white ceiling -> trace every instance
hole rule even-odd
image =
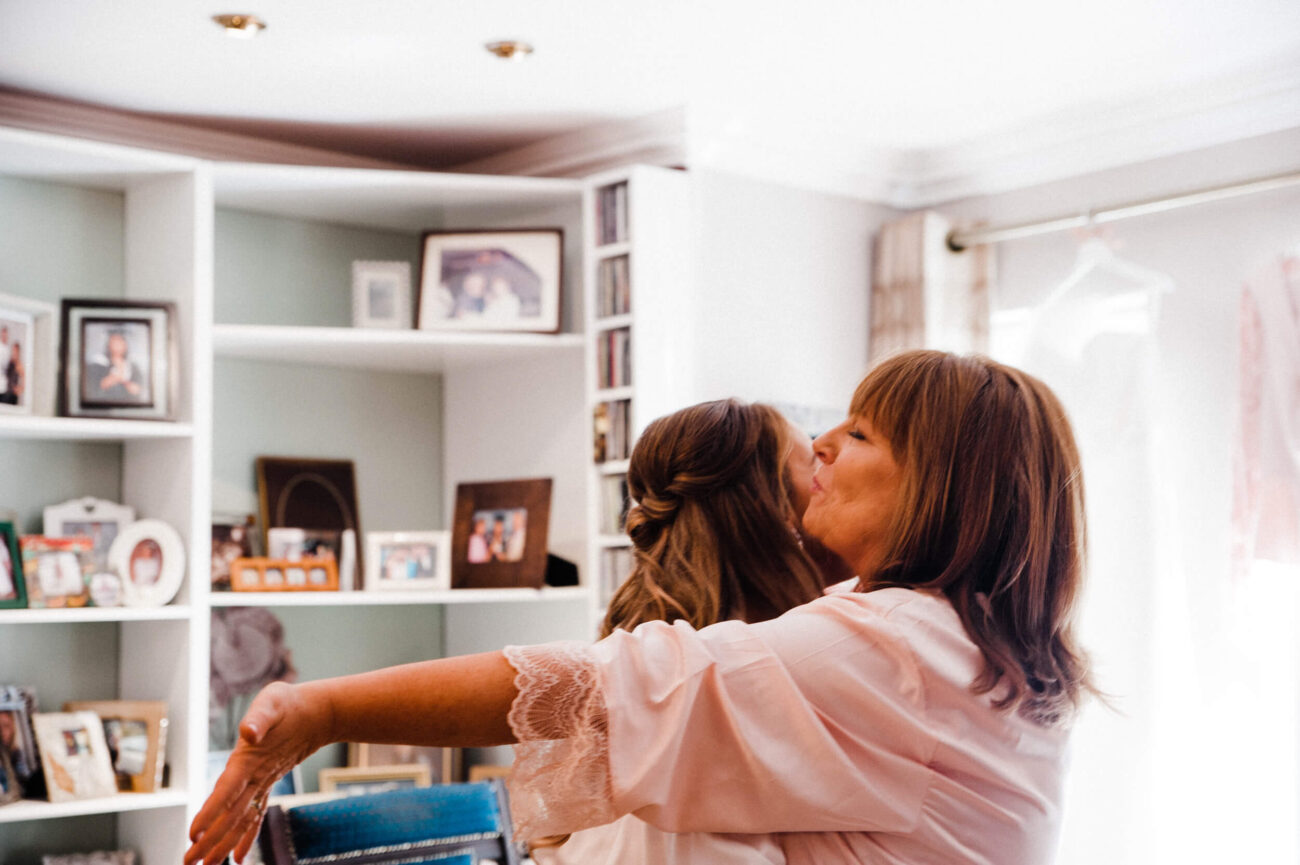
[[[984,147],[1046,122],[1062,129],[1098,116],[1131,124],[1166,105],[1185,113],[1210,97],[1232,100],[1241,88],[1266,96],[1300,81],[1300,3],[1295,0],[993,0],[808,0],[795,4],[748,0],[374,0],[346,3],[336,0],[0,0],[0,85],[130,110],[170,115],[221,128],[432,166],[454,165],[590,124],[682,107],[713,144],[711,159],[726,159],[747,141],[777,142],[764,158],[850,163],[861,154],[888,154],[898,171],[916,181],[955,147]],[[256,12],[270,26],[254,40],[228,39],[208,17],[218,12]],[[502,62],[482,49],[485,41],[521,37],[537,47],[526,62]],[[1271,121],[1300,126],[1300,115]]]

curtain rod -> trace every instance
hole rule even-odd
[[[1202,189],[1178,195],[1144,200],[1070,216],[997,228],[950,231],[947,240],[948,247],[956,253],[974,246],[990,244],[1077,228],[1084,228],[1099,224],[1242,196],[1270,191],[1300,184],[1300,171],[1266,177],[1244,182]]]

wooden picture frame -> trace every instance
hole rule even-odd
[[[558,333],[560,328],[563,275],[564,233],[559,227],[510,230],[493,229],[425,232],[422,237],[417,326],[419,330],[496,331]]]
[[[357,487],[353,460],[262,456],[256,459],[256,471],[263,549],[270,552],[269,528],[300,528],[310,530],[354,531],[358,538],[362,538],[357,503]],[[363,566],[357,572],[364,573]]]
[[[320,792],[342,791],[352,795],[386,792],[392,790],[432,786],[432,777],[428,766],[421,764],[387,766],[322,768],[318,774]]]
[[[339,591],[339,581],[337,563],[331,559],[300,558],[296,560],[254,557],[235,559],[231,564],[231,590],[239,592],[287,592],[310,591]]]
[[[101,720],[112,766],[114,770],[119,792],[153,793],[161,788],[165,754],[168,719],[167,703],[160,701],[139,701],[111,700],[107,701],[76,701],[63,703],[63,712],[93,711]]]
[[[365,580],[365,590],[370,591],[443,591],[451,588],[451,533],[447,531],[424,531],[420,532],[369,532],[366,537],[366,559],[370,567]]]
[[[36,713],[32,718],[42,762],[49,801],[55,803],[117,795],[118,788],[99,716],[89,710],[66,713]]]
[[[347,766],[353,768],[368,768],[378,766],[425,765],[429,770],[433,784],[455,783],[460,778],[463,755],[462,749],[388,744],[348,743],[347,756]]]
[[[82,535],[92,537],[96,571],[105,571],[109,569],[109,552],[116,537],[137,518],[135,509],[127,505],[93,497],[81,497],[45,507],[43,511],[43,531],[46,537],[70,537]]]
[[[93,541],[90,537],[52,538],[39,535],[25,535],[20,537],[19,544],[22,551],[22,570],[27,593],[28,607],[33,609],[86,607],[90,605],[89,583],[94,570]]]
[[[0,609],[22,609],[27,607],[28,601],[26,586],[23,571],[23,558],[20,548],[18,532],[14,522],[0,521]]]
[[[353,328],[410,329],[413,325],[411,309],[411,265],[405,261],[359,261],[352,261],[352,324]]]
[[[551,477],[515,480],[458,484],[457,490],[452,545],[452,588],[469,588],[542,587],[546,571],[547,541],[552,484]]]
[[[177,311],[175,303],[118,299],[65,298],[61,305],[60,337],[59,412],[63,416],[171,421],[175,419],[179,358],[175,336]]]

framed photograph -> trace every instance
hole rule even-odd
[[[94,572],[93,543],[89,537],[53,538],[37,535],[20,536],[19,542],[22,553],[22,570],[30,608],[67,608],[88,606],[91,600],[89,592],[90,578]]]
[[[34,368],[35,347],[34,343],[35,317],[29,312],[0,303],[0,413],[32,414],[33,410],[33,390],[31,379]]]
[[[0,522],[0,609],[21,609],[27,607],[28,601],[22,566],[22,557],[19,545],[19,536],[13,522]]]
[[[387,766],[322,768],[318,774],[319,788],[322,792],[339,791],[351,795],[361,795],[432,786],[430,768],[422,764]]]
[[[407,329],[412,328],[411,301],[411,268],[409,263],[404,261],[353,261],[352,266],[353,315],[353,326],[360,328]]]
[[[274,559],[262,557],[236,559],[231,565],[231,588],[235,591],[262,592],[303,591],[339,591],[337,563],[332,559],[320,559],[300,558],[296,560]]]
[[[322,539],[349,529],[360,535],[354,463],[350,460],[279,457],[257,457],[256,468],[261,523],[266,532],[265,549],[270,553],[269,530],[273,528],[297,528],[318,533],[312,537]],[[334,551],[336,560],[342,556],[341,541]]]
[[[161,520],[146,519],[134,522],[121,531],[113,543],[109,553],[110,568],[122,581],[124,603],[128,606],[143,607],[165,606],[175,597],[183,582],[186,566],[184,545],[175,529]]]
[[[60,379],[62,383],[60,413],[66,416],[169,420],[174,419],[178,360],[174,335],[176,312],[175,304],[167,302],[90,299],[66,299],[62,301]]]
[[[120,850],[116,851],[101,851],[61,855],[42,855],[42,865],[136,865],[137,860],[135,852],[130,850]]]
[[[168,721],[166,703],[159,701],[79,701],[63,703],[64,713],[88,711],[95,713],[101,720],[105,739],[119,792],[153,792],[161,788]]]
[[[5,750],[0,750],[0,806],[16,801],[22,797],[23,791],[17,775],[8,754]]]
[[[99,716],[92,712],[81,711],[68,713],[36,713],[32,720],[42,760],[49,800],[54,803],[113,795],[118,792],[116,780]]]
[[[226,517],[224,522],[215,516],[211,528],[211,586],[214,591],[228,591],[231,587],[231,565],[237,558],[248,558],[254,555],[253,541],[255,532],[255,517],[250,514],[237,517]]]
[[[379,766],[422,765],[428,767],[433,784],[455,783],[460,777],[462,757],[462,749],[386,744],[348,743],[348,767],[367,768]]]
[[[417,327],[422,330],[515,331],[554,333],[559,331],[563,252],[563,231],[550,229],[425,232],[423,240]]]
[[[452,588],[542,587],[545,575],[547,554],[547,540],[552,481],[549,477],[507,481],[459,484],[457,488],[452,546]]]
[[[0,382],[5,388],[6,400],[0,402],[0,412],[27,413],[42,416],[53,416],[56,410],[56,376],[58,364],[58,346],[59,308],[53,304],[15,295],[0,293],[0,323],[11,323],[7,342],[0,333]],[[9,386],[9,364],[14,361],[15,344],[21,359],[21,370],[16,366],[12,372],[21,380],[21,393]],[[12,323],[27,324],[30,319],[30,328],[13,328]],[[7,401],[10,394],[19,396],[16,402]]]
[[[34,690],[29,686],[8,685],[0,687],[0,751],[4,752],[13,769],[19,784],[28,795],[35,794],[42,786],[41,761],[32,721],[36,708],[36,698]]]
[[[445,590],[451,587],[450,562],[451,536],[447,531],[426,531],[422,532],[371,532],[366,535],[366,558],[370,568],[366,575],[365,586],[366,590]]]
[[[43,517],[43,532],[48,537],[62,537],[85,536],[92,538],[96,572],[109,571],[108,558],[110,549],[117,535],[127,526],[135,521],[135,509],[129,506],[91,497],[71,500],[44,508]]]

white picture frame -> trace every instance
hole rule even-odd
[[[407,531],[403,532],[366,532],[366,577],[363,588],[367,591],[449,591],[451,586],[451,565],[450,561],[451,535],[450,531]]]
[[[49,417],[55,414],[58,389],[58,365],[59,309],[57,305],[12,294],[0,293],[0,317],[5,309],[20,311],[31,315],[33,320],[32,356],[27,379],[31,390],[30,413],[37,416]]]
[[[112,544],[121,531],[136,520],[135,509],[131,506],[93,497],[81,497],[45,507],[43,511],[43,532],[46,536],[59,538],[83,535],[91,537],[94,544],[94,555],[96,572],[109,571],[108,557]]]
[[[100,717],[92,711],[37,713],[33,716],[34,732],[41,755],[49,800],[54,803],[117,795],[118,788]]]
[[[411,306],[411,267],[408,261],[359,261],[352,262],[353,326],[359,328],[392,329],[411,329],[413,325]]]
[[[36,318],[30,311],[0,303],[0,414],[33,414],[33,389],[32,376],[35,371]]]
[[[157,607],[166,605],[175,597],[181,587],[186,569],[185,550],[181,538],[174,528],[161,520],[145,519],[134,522],[119,533],[109,552],[109,567],[122,579],[123,601],[127,607]]]

